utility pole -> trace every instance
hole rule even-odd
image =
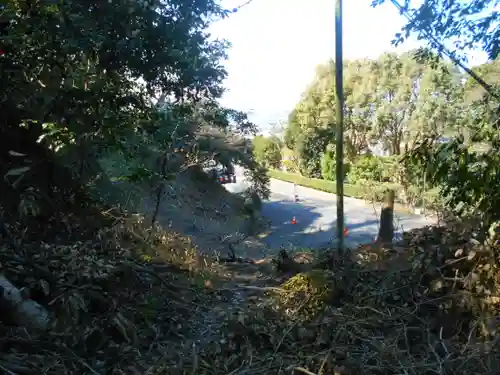
[[[343,74],[342,18],[342,0],[336,0],[335,15],[335,75],[336,97],[336,184],[337,206],[337,227],[338,249],[341,256],[344,251],[344,198],[343,193],[344,188],[343,153],[343,132],[344,110]]]

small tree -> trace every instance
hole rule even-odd
[[[321,159],[321,174],[323,179],[331,181],[335,181],[336,175],[336,162],[334,148],[329,145],[326,150]]]
[[[275,136],[268,137],[260,136],[256,136],[253,140],[253,152],[255,157],[258,162],[265,166],[277,169],[281,167],[282,156],[281,152],[282,144],[280,140]]]
[[[327,148],[325,152],[321,158],[321,175],[323,179],[330,181],[336,181],[336,163],[335,150],[335,146],[330,144]],[[350,168],[350,164],[344,162],[344,179],[349,172]]]

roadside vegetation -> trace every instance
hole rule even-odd
[[[269,195],[267,168],[277,168],[283,149],[257,137],[252,151],[246,137],[256,132],[244,113],[220,106],[225,71],[221,67],[228,47],[224,41],[211,41],[206,28],[214,21],[231,15],[214,1],[6,1],[0,5],[0,371],[10,375],[138,374],[496,374],[500,364],[498,310],[500,301],[500,155],[497,16],[485,2],[426,1],[421,9],[407,10],[414,18],[405,28],[409,33],[424,33],[433,50],[445,52],[435,41],[450,40],[457,50],[447,54],[457,61],[471,41],[488,53],[491,62],[469,73],[466,85],[455,85],[455,77],[464,77],[437,55],[386,56],[370,64],[368,79],[351,80],[347,62],[347,191],[370,181],[378,183],[400,184],[405,194],[413,185],[424,191],[438,187],[440,201],[448,214],[443,225],[407,232],[402,244],[375,242],[339,255],[333,248],[314,253],[292,253],[286,249],[271,251],[247,235],[261,201]],[[283,141],[303,177],[330,184],[333,158],[329,104],[332,99],[331,63],[292,114]],[[203,164],[211,159],[222,165],[239,164],[246,168],[251,186],[245,198],[230,194],[203,172]],[[393,155],[386,159],[361,155],[372,136],[385,139]],[[429,78],[429,92],[410,89],[413,71],[422,87]],[[363,101],[352,97],[365,96],[381,107],[369,115]],[[401,130],[401,144],[390,137],[390,129]],[[446,131],[450,141],[436,142]],[[425,180],[425,189],[415,181]]]
[[[383,201],[387,190],[393,190],[399,193],[402,186],[392,183],[376,183],[369,180],[359,184],[354,184],[344,183],[344,196],[360,199],[375,203]],[[268,171],[269,177],[303,186],[333,194],[336,194],[336,182],[322,179],[305,177],[297,173],[291,173],[280,170],[270,169]],[[438,189],[432,189],[422,193],[420,196],[423,207],[433,210],[442,210],[443,207],[440,201]],[[399,195],[395,200],[401,209],[408,210],[409,208],[406,201],[401,199]]]
[[[396,200],[411,207],[424,206],[436,209],[442,207],[442,201],[438,193],[441,186],[436,175],[440,163],[419,163],[412,156],[424,141],[426,149],[451,150],[458,145],[469,150],[485,148],[484,142],[475,135],[480,124],[478,119],[488,106],[482,100],[485,89],[472,77],[445,58],[433,54],[428,50],[417,50],[400,55],[387,53],[374,60],[367,59],[344,62],[344,77],[346,107],[344,144],[345,148],[344,170],[345,194],[349,196],[380,201],[383,197],[382,192],[388,188],[396,190]],[[283,129],[266,138],[262,136],[254,138],[254,152],[258,160],[270,168],[272,177],[335,193],[336,170],[335,147],[335,61],[330,61],[317,67],[315,77],[290,115]],[[473,69],[488,83],[497,83],[500,72],[500,60],[497,58]]]

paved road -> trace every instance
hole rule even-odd
[[[269,200],[264,202],[262,212],[271,222],[270,232],[261,240],[272,248],[286,247],[319,248],[336,241],[336,196],[331,194],[299,186],[295,187],[299,197],[299,202],[293,202],[294,186],[290,183],[271,179],[271,196]],[[378,233],[378,220],[380,213],[380,208],[361,200],[344,197],[344,208],[348,233],[345,239],[346,245],[351,247],[364,243],[371,242]],[[395,223],[398,237],[402,231],[433,224],[434,220],[421,216],[395,213]],[[248,186],[241,175],[241,171],[237,171],[238,183],[226,185],[228,190],[235,192],[242,191]],[[296,224],[291,223],[294,216],[296,220]]]

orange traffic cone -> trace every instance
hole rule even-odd
[[[295,215],[292,219],[291,223],[294,224],[296,224],[297,223]]]
[[[346,237],[348,236],[348,231],[347,227],[345,227],[343,233],[345,238]]]

